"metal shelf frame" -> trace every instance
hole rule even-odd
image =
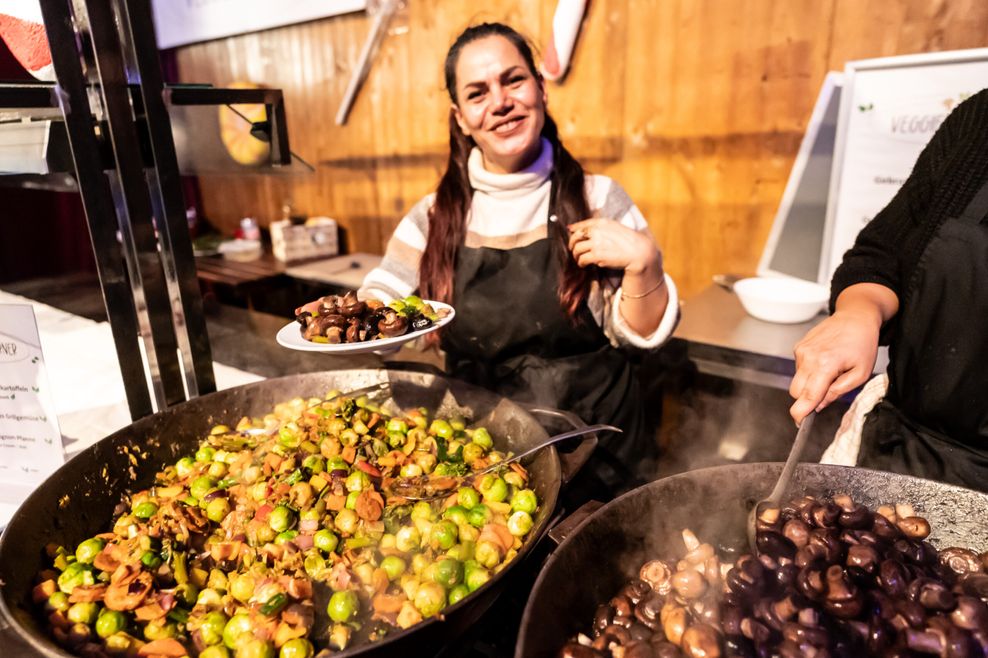
[[[291,165],[283,99],[280,90],[233,90],[163,85],[149,0],[39,0],[57,83],[0,85],[0,118],[11,119],[52,118],[51,108],[58,108],[67,133],[76,182],[82,198],[102,289],[131,414],[135,419],[216,389],[209,342],[186,217],[179,170],[167,106],[257,102],[267,105],[268,121],[254,127],[270,135],[273,165]]]

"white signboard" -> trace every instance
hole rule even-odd
[[[829,287],[829,281],[819,280],[824,238],[837,123],[839,115],[842,81],[842,73],[829,72],[823,83],[791,171],[757,270],[758,276],[781,276],[813,281]]]
[[[891,200],[908,176],[920,152],[952,109],[967,97],[988,86],[988,48],[848,62],[846,67],[830,194],[825,241],[827,255],[821,262],[821,280],[828,281],[861,230]]]
[[[34,310],[30,305],[12,304],[0,304],[0,527],[6,524],[7,518],[21,501],[64,461],[61,438],[52,391],[45,366]]]
[[[273,2],[269,0],[152,0],[152,4],[158,47],[162,49],[239,34],[248,33],[366,9],[367,0],[286,0]]]

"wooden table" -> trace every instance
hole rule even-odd
[[[243,300],[248,308],[254,308],[254,295],[273,289],[285,275],[285,264],[275,258],[269,251],[265,251],[259,258],[249,261],[238,261],[219,256],[196,257],[197,276],[201,284],[204,297],[207,301],[211,299],[226,301]]]

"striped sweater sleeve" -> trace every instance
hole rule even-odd
[[[419,286],[419,264],[426,245],[428,230],[428,212],[433,203],[434,195],[429,195],[417,203],[399,223],[388,243],[382,263],[367,274],[357,294],[360,299],[376,298],[386,302],[413,294]]]
[[[614,347],[630,347],[647,350],[658,348],[671,337],[679,321],[679,303],[677,290],[674,282],[667,272],[664,276],[668,291],[668,304],[656,330],[647,336],[641,335],[627,324],[620,312],[621,275],[617,272],[592,291],[588,304],[592,313]],[[627,227],[647,235],[654,243],[654,238],[643,215],[623,188],[616,182],[604,176],[588,176],[588,196],[596,217],[612,219]]]

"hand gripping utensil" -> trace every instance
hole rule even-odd
[[[755,503],[748,516],[747,529],[748,543],[753,554],[757,555],[756,538],[756,527],[759,513],[762,508],[767,506],[778,509],[790,485],[795,469],[806,446],[812,425],[816,415],[816,411],[811,411],[803,420],[799,427],[797,434],[782,470],[778,481],[768,497]]]

